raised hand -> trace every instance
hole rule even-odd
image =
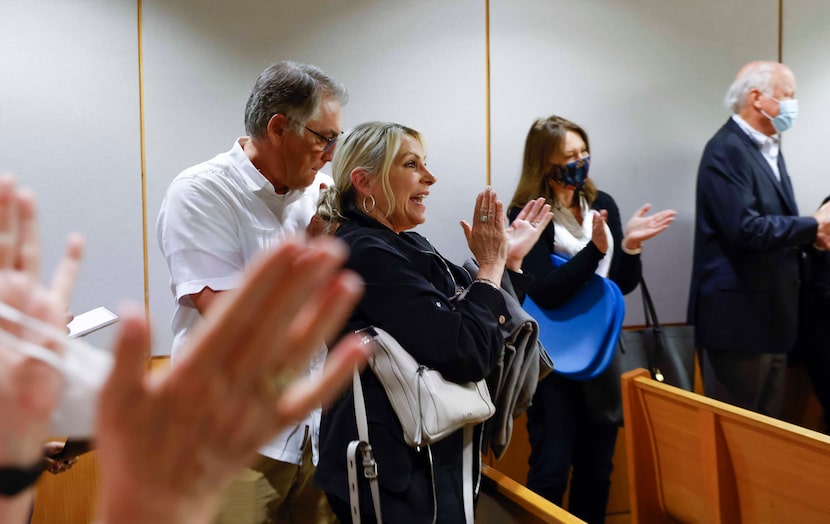
[[[508,241],[506,229],[506,217],[503,204],[498,198],[494,190],[488,187],[477,195],[474,213],[471,225],[464,221],[460,222],[469,247],[479,264],[479,270],[478,277],[496,283],[500,283],[508,253]]]
[[[357,275],[340,269],[347,252],[339,240],[320,238],[305,243],[299,240],[287,241],[253,267],[241,288],[223,293],[208,311],[200,330],[191,337],[183,359],[163,378],[145,376],[150,340],[141,309],[122,315],[122,329],[116,345],[117,359],[113,372],[102,393],[99,417],[98,450],[104,482],[102,486],[103,512],[106,521],[121,522],[150,521],[157,522],[210,521],[220,488],[255,457],[256,450],[287,425],[304,416],[311,409],[334,398],[351,379],[353,366],[364,363],[369,349],[355,337],[347,337],[330,352],[322,377],[295,378],[295,370],[307,368],[307,360],[320,349],[323,339],[336,335],[362,293],[362,283]]]
[[[634,213],[626,225],[624,238],[622,244],[625,249],[631,251],[640,250],[642,242],[652,238],[666,230],[675,219],[677,212],[674,210],[664,210],[650,215],[646,215],[652,206],[649,204],[644,204],[638,211]]]
[[[520,270],[524,258],[537,242],[541,234],[550,222],[553,216],[550,210],[551,206],[545,203],[545,199],[541,197],[526,204],[507,229],[508,243],[507,267],[514,271]]]
[[[51,364],[43,361],[55,358],[54,352],[60,352],[60,342],[65,328],[64,317],[80,262],[83,241],[78,237],[73,237],[49,287],[40,285],[41,255],[35,201],[31,192],[17,188],[12,175],[2,175],[0,179],[0,300],[3,312],[0,316],[0,463],[3,467],[28,469],[43,458],[43,446],[48,436],[52,412],[58,401],[63,382],[60,372]],[[24,489],[15,496],[0,497],[0,522],[24,522],[29,515],[33,488]],[[40,322],[40,329],[23,328],[20,314],[25,315],[23,323]]]
[[[40,268],[41,258],[35,201],[31,192],[17,188],[13,177],[4,174],[0,180],[0,302],[36,320],[55,327],[55,334],[64,331],[64,316],[78,270],[83,247],[80,237],[73,237],[49,287],[40,285]],[[53,366],[21,350],[21,343],[31,343],[53,351],[60,351],[58,341],[23,327],[5,316],[0,322],[0,384],[4,385],[0,390],[0,464],[26,466],[41,458],[43,454],[43,445],[48,435],[51,414],[58,400],[62,384],[62,376]]]
[[[606,253],[608,248],[608,235],[605,226],[607,219],[607,210],[602,210],[598,211],[592,211],[592,241],[601,253]]]

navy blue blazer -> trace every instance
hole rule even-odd
[[[731,350],[761,353],[784,353],[793,348],[797,334],[802,247],[816,240],[817,222],[811,217],[799,217],[790,179],[782,155],[777,158],[781,178],[779,182],[758,147],[731,117],[705,146],[698,173],[693,267],[688,308],[688,322],[696,326],[696,340],[699,347],[715,350]]]

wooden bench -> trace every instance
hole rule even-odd
[[[679,522],[690,523],[799,523],[830,522],[830,437],[813,431],[654,381],[645,369],[624,373],[622,383],[625,421],[632,523],[649,523]]]
[[[482,465],[482,484],[476,514],[476,524],[516,524],[547,523],[576,524],[585,522],[491,467]]]

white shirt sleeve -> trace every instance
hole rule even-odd
[[[184,298],[190,306],[188,295],[197,293],[206,287],[218,291],[232,289],[238,286],[244,267],[238,221],[235,214],[228,207],[234,203],[222,199],[220,193],[192,178],[183,178],[174,181],[169,188],[161,208],[157,223],[157,233],[160,247],[166,259],[170,273],[171,285],[180,304]]]

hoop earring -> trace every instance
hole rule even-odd
[[[366,200],[367,202],[367,196],[364,196],[362,202],[362,208],[364,212],[368,215],[369,214],[374,210],[376,203],[374,198],[373,195],[368,195],[368,197],[371,201],[371,209],[367,209]]]

